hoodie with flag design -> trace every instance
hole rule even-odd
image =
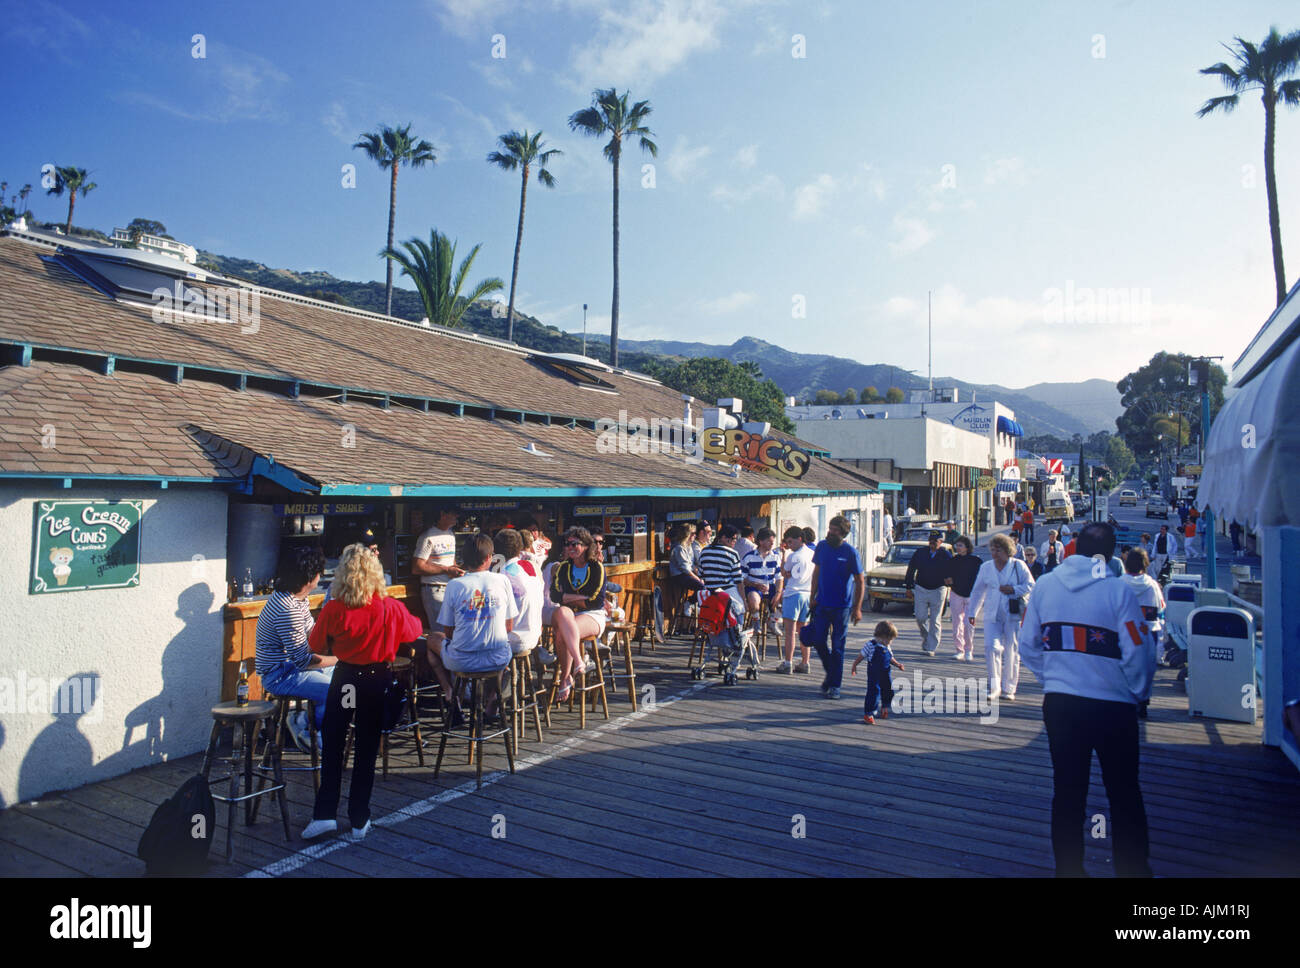
[[[1019,642],[1021,660],[1043,684],[1044,691],[1063,693],[1107,701],[1135,703],[1149,697],[1155,662],[1150,646],[1150,630],[1131,586],[1113,577],[1105,566],[1097,568],[1093,560],[1075,554],[1037,582],[1020,631]]]

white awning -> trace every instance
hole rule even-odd
[[[1212,423],[1197,498],[1198,507],[1210,509],[1226,523],[1235,520],[1252,531],[1265,526],[1300,526],[1300,338],[1295,340],[1261,372],[1228,399]]]

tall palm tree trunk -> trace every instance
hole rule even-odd
[[[522,170],[521,194],[516,242],[514,252],[510,292],[509,296],[507,342],[513,341],[513,329],[516,288],[526,205],[526,194],[529,171],[529,165],[525,164]]]
[[[1265,172],[1268,209],[1276,287],[1277,305],[1281,305],[1287,295],[1280,228],[1280,217],[1274,164],[1275,142],[1275,121],[1276,113],[1275,98],[1270,97],[1271,92],[1265,92],[1264,103],[1266,116],[1265,133]]]
[[[619,170],[620,146],[616,141],[612,164],[613,178],[613,285],[612,293],[610,357],[611,366],[618,367],[619,283]]]
[[[69,193],[69,206],[67,220],[65,227],[65,235],[70,236],[72,231],[73,215],[76,197],[76,189],[71,189]]]
[[[387,250],[393,250],[394,240],[396,197],[396,191],[398,171],[398,162],[394,159],[391,172],[390,197],[390,203],[387,238]],[[387,264],[386,279],[386,315],[392,316],[393,260],[386,260]]]

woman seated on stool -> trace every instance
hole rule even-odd
[[[446,638],[440,643],[431,642],[429,656],[445,695],[451,699],[452,711],[447,728],[456,728],[463,720],[451,679],[452,675],[501,670],[510,663],[512,652],[509,636],[519,612],[510,579],[506,575],[490,571],[494,550],[494,540],[487,534],[479,533],[465,545],[464,566],[466,574],[448,583],[438,623]]]
[[[346,731],[355,714],[355,753],[348,808],[352,840],[362,840],[370,828],[370,799],[381,732],[385,692],[393,677],[391,664],[400,643],[413,641],[421,634],[422,624],[403,604],[386,596],[383,572],[377,555],[362,545],[350,545],[341,557],[334,587],[336,597],[325,604],[308,640],[313,652],[333,655],[337,660],[326,703],[321,778],[311,822],[302,834],[305,840],[336,830]]]
[[[314,623],[307,600],[319,581],[326,563],[325,555],[318,546],[292,548],[282,556],[278,566],[273,593],[266,602],[257,622],[255,668],[266,691],[274,695],[306,699],[315,703],[317,731],[322,727],[335,659],[330,656],[313,655],[307,644]],[[307,713],[303,711],[289,716],[287,724],[295,744],[304,751],[309,749]]]
[[[600,638],[604,631],[606,622],[604,598],[605,575],[599,552],[591,534],[583,527],[571,527],[565,534],[563,540],[565,558],[553,570],[548,595],[556,606],[551,619],[560,667],[561,684],[555,701],[562,702],[568,699],[573,686],[573,668],[585,669],[586,663],[580,650],[583,639]]]

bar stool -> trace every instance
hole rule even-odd
[[[319,734],[316,724],[316,703],[312,700],[295,696],[280,696],[264,690],[264,700],[277,704],[272,727],[275,747],[283,754],[286,749],[285,734],[288,729],[287,721],[291,712],[300,711],[305,703],[310,743],[311,766],[297,766],[281,765],[282,773],[297,772],[311,772],[315,791],[319,792],[320,757]],[[268,757],[271,744],[269,740],[260,762],[254,769],[262,773],[271,768]],[[255,801],[253,812],[255,821],[258,805]]]
[[[638,709],[635,680],[635,674],[632,656],[632,636],[635,626],[629,622],[610,622],[606,626],[605,641],[601,647],[603,661],[609,662],[609,683],[617,691],[617,674],[614,670],[614,652],[622,653],[625,672],[623,677],[627,679],[628,696],[634,712]]]
[[[643,653],[646,636],[648,631],[651,650],[655,652],[658,639],[654,621],[654,589],[629,588],[624,590],[628,597],[627,621],[635,625],[635,639],[639,653]]]
[[[470,762],[476,761],[476,790],[481,789],[483,756],[481,750],[475,755],[475,744],[480,744],[503,735],[510,772],[515,774],[514,748],[511,735],[515,711],[511,711],[508,718],[504,706],[505,698],[502,686],[503,668],[494,671],[458,674],[455,678],[454,689],[459,690],[461,683],[468,681],[471,685],[470,718],[467,735]],[[497,682],[502,727],[484,736],[484,684],[492,679]],[[435,768],[434,779],[438,778],[448,739],[452,733],[444,720]]]
[[[593,713],[597,697],[601,702],[605,720],[609,719],[608,701],[599,650],[599,641],[594,638],[584,638],[581,642],[581,653],[584,658],[589,648],[594,666],[593,679],[589,681],[585,666],[573,668],[574,685],[567,701],[571,712],[576,697],[579,703],[579,728],[585,729],[587,712],[586,707],[589,693]],[[561,679],[559,659],[557,661],[547,701],[548,709],[555,705]]]
[[[541,713],[544,703],[545,690],[540,677],[534,678],[533,667],[535,649],[530,649],[525,652],[514,654],[511,660],[511,701],[512,732],[511,739],[516,755],[518,751],[519,737],[526,727],[527,712],[531,709],[538,743],[543,741]]]
[[[264,795],[277,794],[286,841],[292,840],[279,749],[269,723],[276,712],[276,704],[268,701],[249,702],[241,706],[233,700],[214,705],[210,711],[214,721],[200,772],[207,780],[220,738],[226,728],[242,727],[242,743],[237,743],[232,732],[230,774],[216,778],[216,782],[230,778],[229,795],[212,794],[213,800],[228,803],[226,858],[227,863],[233,858],[233,835],[236,805],[243,801],[245,808],[245,823],[250,826],[253,821],[252,801]],[[262,788],[267,778],[264,774],[254,774],[254,740],[257,728],[263,721],[267,722],[269,738],[266,752],[272,771],[272,786]],[[242,773],[245,792],[240,796],[240,761],[241,744],[244,762]],[[254,775],[259,781],[257,790],[253,790]]]

